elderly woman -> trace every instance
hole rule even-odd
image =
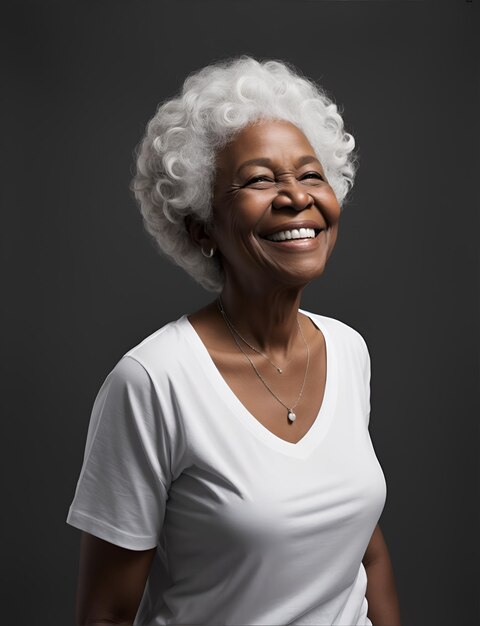
[[[139,626],[202,624],[231,625],[287,624],[399,626],[399,610],[391,564],[378,521],[386,499],[386,482],[369,437],[370,358],[363,336],[343,322],[299,308],[303,288],[322,274],[336,242],[342,203],[354,180],[353,137],[346,132],[336,107],[316,84],[302,77],[288,64],[242,57],[211,65],[188,77],[179,96],[162,104],[149,124],[139,152],[133,188],[147,228],[162,251],[216,297],[207,307],[168,323],[124,354],[104,381],[93,406],[83,465],[66,522],[82,530],[77,624],[132,624]]]

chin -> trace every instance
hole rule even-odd
[[[318,265],[311,267],[299,268],[294,271],[282,272],[281,276],[276,272],[277,281],[288,285],[292,287],[297,287],[302,288],[304,287],[316,279],[322,276],[325,270],[325,263],[320,266]]]

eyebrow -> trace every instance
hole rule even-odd
[[[241,164],[237,170],[237,174],[244,168],[250,165],[259,165],[267,167],[270,167],[272,163],[269,158],[256,158],[248,160]],[[308,163],[315,162],[321,166],[320,161],[315,157],[311,155],[305,155],[298,159],[295,165],[297,168]]]

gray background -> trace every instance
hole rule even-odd
[[[72,625],[80,533],[64,523],[80,470],[91,407],[104,378],[124,353],[162,325],[207,303],[212,296],[159,256],[142,228],[140,216],[128,191],[135,146],[159,101],[174,94],[188,73],[218,58],[247,52],[260,58],[284,58],[321,83],[343,107],[346,127],[358,141],[360,164],[356,186],[343,214],[337,246],[324,276],[304,292],[303,307],[344,321],[364,334],[372,356],[372,408],[370,432],[388,483],[387,503],[380,521],[394,561],[404,626],[473,625],[478,615],[478,512],[477,508],[478,246],[477,196],[473,176],[478,173],[478,58],[473,36],[478,30],[478,2],[365,2],[178,0],[174,2],[95,1],[11,3],[1,39],[7,43],[7,95],[2,143],[8,138],[2,190],[4,292],[9,306],[4,308],[3,395],[4,565],[8,593],[1,605],[6,624]]]

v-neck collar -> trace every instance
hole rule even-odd
[[[337,393],[337,378],[338,372],[337,355],[331,333],[323,316],[299,309],[299,312],[309,317],[312,321],[321,331],[325,339],[327,368],[325,388],[322,403],[316,418],[310,428],[300,440],[295,443],[289,442],[276,435],[267,428],[246,408],[227,383],[215,364],[202,340],[189,320],[187,314],[183,315],[177,322],[184,331],[193,349],[193,353],[197,359],[205,376],[232,412],[247,428],[254,435],[270,447],[290,456],[301,458],[306,458],[319,444],[323,440],[327,433],[333,418]]]

